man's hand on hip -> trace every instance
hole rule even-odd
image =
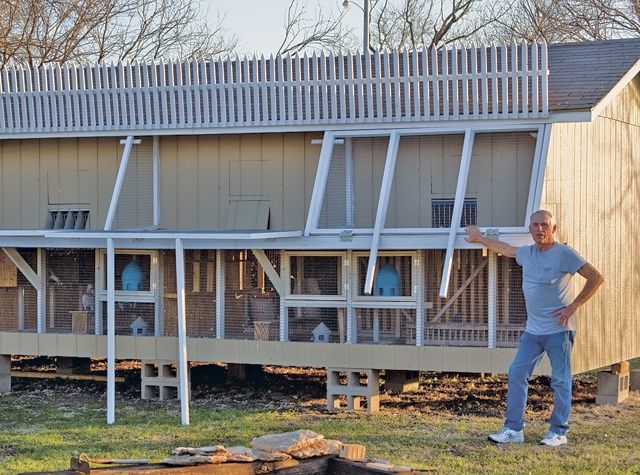
[[[576,312],[577,307],[573,302],[567,306],[560,309],[554,312],[554,317],[556,317],[558,324],[563,327],[567,327],[569,323],[570,317]]]

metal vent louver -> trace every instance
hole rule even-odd
[[[83,230],[89,228],[89,210],[68,209],[70,210],[49,210],[47,216],[45,224],[45,229]]]

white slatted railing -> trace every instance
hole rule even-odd
[[[348,53],[226,60],[196,60],[108,65],[48,65],[35,70],[12,67],[0,70],[0,133],[131,130],[331,124],[547,117],[548,66],[546,45],[513,45],[508,46],[372,53],[368,55]]]

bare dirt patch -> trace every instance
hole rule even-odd
[[[326,373],[321,369],[265,366],[263,370],[254,372],[245,380],[234,379],[225,365],[211,364],[207,365],[195,365],[192,369],[192,405],[205,407],[248,409],[252,408],[303,411],[324,411],[326,407],[325,391]],[[381,398],[381,411],[411,411],[458,416],[502,417],[506,396],[506,377],[428,373],[422,373],[419,390],[400,394],[384,392]],[[30,379],[13,377],[12,392],[20,393],[31,399],[38,398],[48,398],[59,392],[78,401],[100,398],[105,394],[106,386],[104,382],[74,381],[51,379]],[[528,420],[548,419],[553,402],[552,394],[547,377],[536,377],[531,381],[527,414]],[[118,397],[124,400],[140,400],[140,364],[136,361],[118,361],[116,375],[126,380],[116,386]],[[576,412],[589,412],[580,408],[593,408],[596,394],[596,381],[594,375],[581,375],[574,378],[574,407]],[[12,365],[14,370],[56,373],[55,359],[39,357],[35,358],[14,358]],[[106,375],[106,365],[104,360],[92,360],[91,375]]]

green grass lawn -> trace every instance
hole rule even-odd
[[[0,398],[0,473],[15,473],[40,470],[61,470],[69,467],[69,457],[73,451],[85,452],[95,457],[144,458],[159,461],[176,446],[200,446],[220,443],[226,445],[248,445],[252,437],[268,433],[307,428],[342,441],[366,445],[369,456],[422,469],[434,469],[441,473],[640,473],[640,395],[635,392],[625,404],[618,407],[598,407],[586,397],[575,405],[569,446],[553,449],[536,445],[546,430],[547,407],[530,411],[525,444],[518,446],[496,446],[486,442],[486,434],[501,426],[500,410],[477,416],[477,410],[465,412],[464,404],[455,410],[439,409],[431,403],[420,404],[420,397],[405,408],[395,403],[397,399],[382,400],[382,411],[377,414],[331,413],[322,409],[323,399],[300,398],[299,404],[278,410],[258,402],[255,408],[229,408],[195,397],[191,406],[191,426],[184,428],[180,426],[179,404],[142,401],[130,395],[118,395],[115,425],[106,426],[104,394],[99,390],[85,392],[82,385],[69,383],[42,389],[23,388]],[[459,384],[458,392],[473,391],[480,384],[467,382]],[[486,401],[487,406],[501,407],[501,401]]]

